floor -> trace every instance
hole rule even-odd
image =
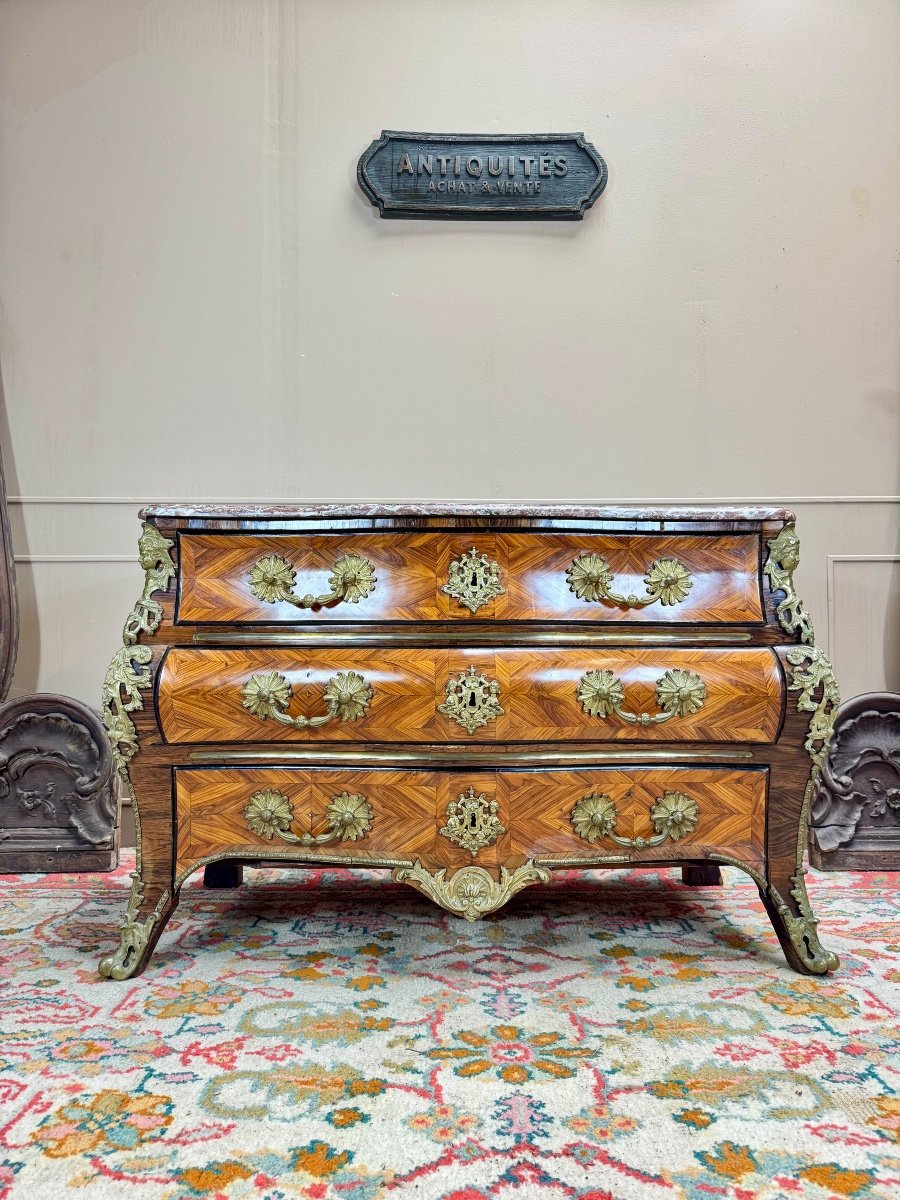
[[[0,1200],[68,1197],[236,1200],[375,1200],[502,1200],[522,1197],[636,1200],[892,1198],[900,1194],[899,876],[809,874],[823,943],[841,954],[840,971],[825,979],[797,975],[786,966],[751,882],[728,869],[724,888],[685,889],[674,871],[568,875],[522,893],[497,915],[471,925],[374,872],[247,870],[243,889],[210,893],[192,879],[145,975],[118,983],[100,979],[96,961],[112,948],[125,906],[130,862],[110,876],[5,877],[0,883]]]

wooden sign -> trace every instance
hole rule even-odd
[[[384,218],[412,217],[580,220],[605,188],[608,174],[604,160],[582,134],[468,135],[384,131],[360,157],[357,174],[360,187]]]

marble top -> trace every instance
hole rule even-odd
[[[140,515],[145,518],[168,517],[247,520],[319,518],[438,517],[527,517],[576,520],[703,521],[794,521],[794,514],[786,508],[762,506],[735,507],[709,506],[626,506],[576,505],[563,503],[543,504],[531,502],[439,502],[368,503],[346,502],[291,504],[256,504],[245,502],[222,504],[162,503],[143,508]]]

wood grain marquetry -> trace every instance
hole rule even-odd
[[[757,865],[763,862],[765,842],[765,803],[768,772],[763,768],[714,770],[687,767],[638,770],[609,768],[544,775],[522,773],[500,779],[501,812],[505,802],[512,830],[509,852],[527,857],[581,856],[585,858],[624,855],[633,862],[701,858],[712,852],[729,855]],[[698,813],[696,828],[675,841],[669,840],[659,847],[640,850],[624,848],[605,837],[592,843],[577,835],[570,820],[573,807],[581,797],[593,793],[608,795],[619,812],[615,832],[624,838],[652,837],[655,831],[649,815],[654,802],[669,790],[683,793],[696,802]]]
[[[341,857],[360,862],[419,858],[428,865],[453,869],[471,863],[488,867],[533,858],[600,859],[611,856],[633,861],[703,858],[709,851],[728,854],[756,864],[763,861],[767,770],[760,768],[593,769],[580,771],[454,772],[272,768],[201,768],[176,771],[177,837],[176,872],[235,847],[252,847],[305,861]],[[649,811],[658,798],[671,789],[682,792],[696,801],[699,815],[695,830],[660,851],[624,849],[607,839],[591,843],[577,836],[570,821],[572,810],[582,796],[597,792],[610,796],[620,813],[615,832],[623,836],[653,835]],[[308,848],[261,836],[249,828],[244,814],[253,793],[274,788],[289,799],[296,815],[291,832],[319,834],[328,827],[323,815],[332,796],[345,791],[365,796],[373,811],[371,830],[359,840]],[[496,801],[504,832],[493,844],[471,853],[440,834],[449,804],[470,788]]]
[[[531,650],[359,649],[308,650],[292,648],[198,649],[177,647],[167,652],[159,678],[157,704],[165,739],[174,743],[354,742],[359,743],[634,741],[739,742],[768,743],[777,737],[783,704],[783,678],[774,652],[765,648],[688,650],[677,648]],[[314,715],[325,711],[322,696],[326,684],[337,672],[358,671],[373,689],[365,714],[355,721],[334,721],[316,728],[294,729],[254,715],[244,707],[242,689],[253,675],[278,671],[293,690],[288,716]],[[707,697],[699,711],[648,727],[626,723],[614,714],[601,719],[585,712],[578,700],[578,683],[587,671],[610,670],[622,681],[627,709],[658,714],[655,682],[672,668],[695,672],[704,682]],[[500,683],[501,714],[470,734],[438,709],[446,698],[446,682],[471,668]]]
[[[180,538],[181,572],[177,620],[207,624],[480,620],[657,623],[760,623],[764,618],[760,589],[760,539],[754,534],[681,535],[622,534],[494,533],[477,530],[461,534],[457,532],[234,535],[189,532]],[[284,600],[269,604],[253,595],[248,578],[256,561],[277,554],[294,564],[297,595],[327,593],[326,579],[337,558],[350,551],[363,556],[372,564],[378,581],[370,594],[355,604],[345,602],[303,610]],[[692,585],[686,597],[678,603],[637,608],[580,600],[571,590],[565,573],[576,557],[589,552],[607,560],[618,593],[645,595],[644,576],[657,559],[676,558],[690,573]],[[499,564],[503,592],[473,613],[445,592],[451,562],[473,548]]]
[[[437,806],[436,777],[433,773],[393,770],[345,771],[280,768],[213,768],[176,771],[176,797],[178,828],[176,871],[181,871],[191,864],[234,846],[256,846],[284,856],[292,853],[305,858],[343,856],[364,861],[388,857],[406,859],[428,853],[434,841]],[[363,794],[374,812],[370,830],[360,839],[305,848],[254,833],[243,814],[253,793],[273,788],[289,798],[296,814],[291,832],[318,835],[329,829],[324,815],[331,797],[344,792]]]

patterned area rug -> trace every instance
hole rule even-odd
[[[809,876],[825,943],[842,955],[841,971],[825,981],[788,970],[749,879],[728,870],[725,889],[685,889],[672,871],[568,875],[552,885],[524,891],[502,912],[476,925],[452,918],[403,886],[375,884],[376,873],[249,871],[239,892],[206,892],[194,877],[144,977],[120,983],[100,980],[96,961],[113,947],[129,881],[126,867],[112,876],[5,877],[1,880],[0,1003],[0,1197],[192,1200],[373,1200],[377,1197],[423,1200],[633,1200],[785,1200],[900,1196],[900,1034],[897,1017],[900,947],[898,876]]]

